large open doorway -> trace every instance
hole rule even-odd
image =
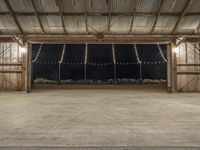
[[[160,45],[158,44],[91,44],[32,44],[32,83],[33,87],[38,87],[50,85],[52,86],[65,85],[111,85],[144,85],[153,86],[157,85],[166,87],[167,73],[167,46],[163,44]]]

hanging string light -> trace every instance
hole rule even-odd
[[[87,64],[88,54],[88,44],[86,43],[85,47],[85,51],[84,64]]]
[[[63,61],[65,52],[66,46],[64,43],[63,48],[61,58],[59,62],[60,65]]]
[[[38,58],[40,53],[42,49],[43,44],[41,44],[37,53],[36,57],[35,58],[32,62],[35,63]]]
[[[164,55],[159,44],[157,44],[158,48],[160,52],[160,54],[162,58],[164,61],[165,62],[167,62],[167,60]]]
[[[140,65],[142,62],[140,60],[137,49],[136,44],[134,44],[134,48],[137,60]]]
[[[112,46],[112,52],[113,64],[117,64],[116,63],[115,50],[115,47],[113,43]]]

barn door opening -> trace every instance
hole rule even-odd
[[[166,86],[167,74],[167,45],[151,44],[142,45],[138,44],[56,44],[33,44],[32,47],[32,63],[33,67],[32,74],[32,83],[35,85],[42,85],[49,84],[53,85],[78,84],[136,84],[147,84],[151,85],[160,84]]]

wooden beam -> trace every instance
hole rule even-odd
[[[108,30],[108,34],[110,35],[111,21],[111,12],[112,4],[111,0],[107,0],[107,4],[108,14],[108,26],[107,24],[108,28],[107,26]]]
[[[0,63],[0,66],[22,66],[22,64],[18,63]]]
[[[200,64],[177,64],[177,66],[189,66],[193,67],[196,66],[200,66]]]
[[[30,43],[58,43],[62,44],[65,43],[75,43],[73,44],[82,43],[97,43],[101,44],[106,43],[143,43],[143,44],[148,43],[169,43],[173,41],[174,37],[164,37],[163,35],[161,36],[149,36],[149,37],[141,35],[141,36],[134,35],[130,36],[119,35],[113,36],[115,35],[105,35],[103,41],[99,42],[96,39],[96,35],[90,36],[92,35],[84,36],[75,36],[57,35],[46,35],[42,36],[36,35],[32,35],[28,36],[28,35],[24,37],[26,41],[27,41]]]
[[[200,75],[200,71],[196,71],[198,72],[177,72],[177,75]]]
[[[124,12],[110,12],[111,16],[115,17],[116,16],[132,16],[133,14],[134,13]],[[84,16],[85,14],[85,12],[76,12],[76,14],[72,12],[62,12],[63,16]],[[155,16],[158,14],[155,12],[135,12],[135,15],[138,16]],[[180,16],[181,14],[182,13],[172,12],[162,12],[161,11],[160,16]],[[87,16],[107,16],[108,18],[109,14],[107,13],[91,12],[87,12]],[[15,12],[15,15],[18,16],[35,16],[35,13],[33,12]],[[41,16],[51,15],[60,16],[60,13],[58,12],[38,12],[38,15]],[[186,12],[184,16],[200,16],[200,12],[188,12],[187,14]],[[0,15],[10,15],[10,13],[8,12],[0,12]]]
[[[31,0],[32,5],[34,10],[35,15],[37,18],[39,24],[42,31],[42,34],[45,34],[45,31],[42,24],[41,20],[37,11],[37,9],[33,0]]]
[[[0,73],[22,73],[22,71],[20,70],[0,70]]]
[[[196,34],[197,34],[200,29],[200,21],[198,25],[196,28],[193,33]]]
[[[194,0],[188,0],[179,18],[175,25],[174,30],[173,28],[172,34],[176,34],[175,33],[182,22],[184,17],[186,13],[189,9],[193,1]]]
[[[13,18],[15,22],[15,23],[17,26],[17,27],[21,34],[24,34],[22,29],[19,23],[17,17],[16,19],[16,15],[13,10],[8,0],[3,0],[7,7],[9,11],[9,13]]]
[[[131,34],[133,26],[135,14],[136,10],[137,0],[134,0],[133,4],[134,6],[133,13],[132,14],[131,23],[129,31],[129,34]]]
[[[158,19],[160,15],[162,6],[164,2],[164,0],[161,0],[159,7],[159,9],[154,22],[151,32],[151,34],[153,34],[157,23]]]
[[[62,10],[61,5],[61,4],[60,0],[55,0],[57,6],[59,11],[59,15],[61,19],[62,25],[63,30],[66,35],[67,32],[65,26],[65,24]]]
[[[85,14],[84,17],[85,15],[85,20],[86,30],[87,34],[89,34],[88,25],[88,20],[87,13],[86,2],[84,2],[84,10]]]

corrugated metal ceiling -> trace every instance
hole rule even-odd
[[[150,34],[154,23],[156,19],[156,15],[159,10],[160,5],[162,0],[111,0],[111,6],[110,13],[119,16],[111,16],[110,24],[112,24],[110,28],[111,34],[129,34],[130,29],[131,25],[131,21],[133,20],[132,32],[130,33],[137,34]],[[63,19],[65,26],[66,31],[70,34],[88,34],[86,28],[86,23],[88,24],[88,28],[89,34],[96,34],[96,29],[99,33],[107,30],[109,21],[109,17],[108,0],[60,0],[61,5],[61,10],[63,13]],[[33,0],[35,4],[37,11],[40,14],[39,19],[41,22],[46,34],[64,34],[61,17],[59,15],[59,8],[56,4],[56,0]],[[42,31],[38,19],[35,15],[31,0],[8,0],[24,33],[27,34],[40,34]],[[188,0],[164,0],[163,4],[161,8],[161,13],[179,13],[179,15],[160,15],[155,25],[155,34],[170,34],[173,30],[173,29],[185,7]],[[198,29],[200,22],[200,0],[193,0],[193,2],[187,13],[196,13],[196,14],[185,16],[181,22],[180,26],[178,28],[177,33],[181,34],[185,33],[192,34],[197,27]],[[0,0],[0,30],[5,34],[15,34],[20,33],[13,18],[9,13],[9,10],[5,4],[4,0]],[[134,9],[136,3],[136,15],[132,16]],[[95,15],[90,14],[95,12]]]

